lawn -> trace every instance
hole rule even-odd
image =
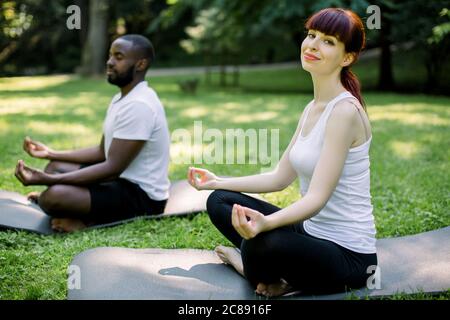
[[[373,139],[371,151],[371,187],[378,238],[410,235],[450,225],[450,150],[450,107],[450,97],[368,93],[365,96],[373,129]],[[112,228],[93,230],[67,235],[42,236],[25,232],[0,231],[0,299],[66,299],[66,269],[73,257],[86,249],[103,246],[120,246],[132,248],[196,248],[213,249],[216,245],[228,242],[214,229],[206,213],[190,217],[148,221],[141,220]],[[21,149],[23,137],[28,135],[57,149],[77,148],[99,143],[103,121],[108,103],[117,89],[102,79],[88,80],[70,76],[37,77],[0,79],[0,188],[25,193],[43,188],[27,188],[20,185],[13,174],[17,159],[24,159],[27,164],[41,169],[46,162],[27,157]],[[185,77],[169,77],[149,79],[165,106],[171,132],[183,128],[193,133],[194,121],[202,121],[203,129],[216,128],[223,132],[227,129],[278,129],[280,157],[294,132],[299,115],[312,96],[304,90],[282,92],[283,81],[300,86],[308,85],[308,80],[296,69],[274,72],[259,72],[242,74],[242,89],[223,89],[201,85],[196,95],[188,95],[179,91],[177,81]],[[213,164],[203,166],[221,175],[245,175],[260,172],[261,166],[247,163],[238,165]],[[284,191],[263,195],[267,200],[284,207],[298,198],[298,181]],[[188,164],[171,163],[170,179],[184,179]],[[176,152],[189,146],[174,142],[171,151]],[[420,294],[411,297],[395,296],[401,299],[425,299],[431,297]],[[450,296],[448,292],[439,297],[447,300]]]

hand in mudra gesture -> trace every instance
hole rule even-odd
[[[216,185],[218,180],[217,176],[213,173],[205,169],[190,167],[188,170],[187,180],[192,186],[198,190],[212,190],[216,188]]]
[[[24,140],[23,145],[23,149],[31,156],[35,158],[46,159],[47,159],[51,150],[51,149],[42,143],[35,141],[31,140],[28,136]]]
[[[260,233],[265,231],[267,227],[267,217],[260,212],[247,207],[242,206],[235,203],[232,208],[232,224],[234,228],[239,234],[243,238],[248,240],[253,238]]]

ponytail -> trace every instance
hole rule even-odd
[[[340,76],[342,84],[352,95],[358,99],[363,108],[366,112],[367,114],[366,106],[361,94],[361,86],[359,81],[356,75],[351,71],[349,67],[343,67],[341,72],[341,76]]]

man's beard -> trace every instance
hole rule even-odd
[[[108,75],[107,79],[110,84],[116,85],[121,88],[124,87],[133,81],[134,77],[134,73],[135,67],[134,65],[127,70],[123,73],[115,73]],[[115,76],[115,77],[112,76],[116,75]]]

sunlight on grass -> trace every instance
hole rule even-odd
[[[2,119],[0,119],[0,135],[6,134],[4,135],[8,134],[7,133],[10,129],[10,125],[6,120]]]
[[[431,108],[429,106],[422,104],[390,104],[387,106],[370,105],[369,111],[370,121],[394,120],[404,124],[413,125],[439,125],[443,126],[450,125],[450,118],[448,117],[445,118],[436,113],[423,113],[424,110],[444,112],[449,116],[449,112],[447,110],[440,108]]]
[[[443,126],[450,125],[450,120],[444,119],[437,116],[433,116],[421,114],[408,113],[396,112],[391,112],[387,113],[371,114],[370,121],[391,120],[398,121],[404,124],[415,125],[441,125]]]
[[[242,109],[242,105],[240,103],[228,102],[229,103],[224,103],[221,108],[224,108],[222,109],[230,111],[233,110],[238,110]]]
[[[92,108],[84,107],[77,107],[73,112],[73,114],[78,116],[89,117],[94,116],[96,112]]]
[[[420,146],[418,142],[413,142],[391,141],[389,145],[390,148],[394,153],[397,156],[404,159],[410,159],[416,156],[420,150]]]
[[[206,116],[211,112],[205,107],[194,107],[182,111],[180,115],[186,117],[193,118],[197,118],[205,116]]]
[[[171,163],[180,164],[186,164],[195,163],[196,156],[202,156],[203,152],[204,146],[190,143],[187,140],[186,143],[180,142],[173,142],[172,140],[170,148]]]
[[[286,207],[290,205],[296,201],[300,199],[299,188],[298,182],[295,182],[285,189],[281,191],[271,193],[263,194],[264,199],[269,202],[274,204],[282,208]]]
[[[55,95],[54,97],[45,97],[25,98],[15,97],[8,99],[2,98],[0,105],[0,115],[11,115],[15,114],[28,115],[32,115],[38,113],[44,113],[48,114],[53,113],[53,108],[61,104],[63,100]]]
[[[26,124],[25,128],[27,132],[31,132],[44,135],[66,134],[79,135],[97,135],[99,134],[92,129],[93,128],[89,128],[84,125],[80,124],[72,124],[60,122],[54,122],[50,123],[41,121],[30,121]]]
[[[286,105],[284,103],[278,102],[272,102],[267,105],[268,109],[273,110],[282,111],[286,110]]]
[[[233,122],[236,123],[251,123],[255,121],[259,121],[270,120],[277,118],[277,116],[280,114],[276,112],[267,111],[269,112],[261,112],[250,114],[242,114],[235,117]]]
[[[35,90],[39,90],[47,88],[52,86],[64,84],[70,80],[74,79],[74,77],[69,75],[59,75],[55,76],[44,76],[22,77],[0,78],[0,91]]]

